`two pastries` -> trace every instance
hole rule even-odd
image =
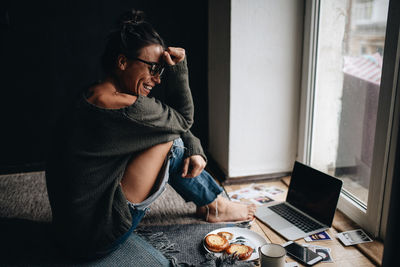
[[[210,234],[205,237],[205,244],[207,248],[211,251],[216,252],[225,252],[230,255],[234,254],[241,260],[245,260],[249,258],[253,252],[253,248],[250,247],[245,245],[239,244],[230,244],[228,240],[230,240],[233,238],[233,234],[232,234],[228,232],[220,232],[216,234]]]

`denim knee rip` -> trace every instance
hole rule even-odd
[[[163,165],[164,172],[162,180],[157,191],[143,201],[139,203],[133,203],[129,201],[127,201],[127,203],[132,209],[137,210],[142,210],[146,212],[150,209],[149,207],[165,190],[166,183],[168,182],[169,178],[170,158],[172,157],[176,158],[176,151],[175,153],[176,148],[179,148],[186,149],[181,138],[180,138],[173,140],[173,144],[167,157],[166,160]]]
[[[143,201],[139,203],[133,203],[127,200],[127,204],[133,209],[136,210],[140,210],[147,211],[150,209],[149,206],[165,191],[166,187],[166,183],[168,182],[169,176],[169,170],[170,162],[168,158],[163,165],[164,171],[162,179],[158,188],[155,192]]]

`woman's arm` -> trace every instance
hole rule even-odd
[[[189,130],[181,135],[185,148],[185,153],[184,155],[185,159],[183,165],[182,173],[182,177],[187,178],[192,178],[198,176],[204,169],[207,163],[207,159],[205,154],[203,150],[199,139],[193,135]]]
[[[195,155],[199,155],[203,157],[206,162],[207,158],[205,154],[201,145],[200,139],[193,135],[191,131],[190,130],[186,132],[181,134],[181,137],[185,147],[185,151],[184,158],[189,157]]]
[[[173,133],[182,133],[189,130],[193,123],[194,110],[192,97],[189,85],[188,72],[186,59],[185,57],[175,65],[171,65],[166,68],[166,91],[167,99],[165,104],[154,98],[143,96],[139,96],[133,105],[129,106],[125,113],[127,117],[135,121],[162,131],[170,131]]]
[[[193,101],[189,85],[188,69],[187,64],[187,60],[183,53],[183,59],[178,63],[174,65],[169,65],[166,69],[166,76],[165,80],[166,84],[166,104],[176,110],[183,115],[186,114],[190,114],[193,122],[194,108]]]

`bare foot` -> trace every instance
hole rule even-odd
[[[206,221],[211,222],[217,222],[238,221],[249,220],[253,219],[256,211],[256,205],[252,204],[245,204],[233,202],[219,195],[216,200],[209,204],[201,207],[197,207],[197,215],[201,217],[205,218]],[[207,205],[208,207],[208,213],[207,210]]]

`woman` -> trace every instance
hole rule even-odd
[[[255,207],[230,202],[219,195],[223,190],[204,169],[206,159],[199,140],[190,131],[193,121],[193,103],[188,81],[188,73],[184,49],[171,47],[166,48],[163,41],[150,24],[144,21],[142,12],[133,10],[122,18],[121,29],[111,34],[103,56],[103,66],[107,76],[103,81],[85,90],[73,108],[63,117],[55,134],[55,140],[50,153],[46,170],[46,179],[53,216],[53,224],[56,237],[66,250],[76,256],[85,257],[95,257],[105,255],[115,249],[124,242],[143,217],[148,207],[162,192],[167,181],[187,201],[193,201],[197,206],[197,213],[208,221],[213,222],[247,220],[253,218]],[[161,84],[161,74],[165,74],[167,99],[165,104],[148,96],[154,86]]]

